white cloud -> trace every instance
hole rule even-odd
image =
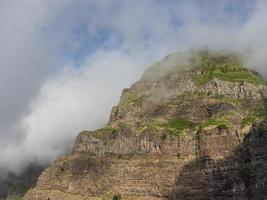
[[[70,149],[78,132],[85,130],[94,130],[103,126],[107,123],[112,106],[118,102],[121,90],[126,86],[130,86],[130,84],[138,78],[142,70],[139,66],[143,64],[133,61],[127,54],[117,51],[111,51],[107,52],[99,51],[87,58],[85,62],[78,69],[71,64],[64,67],[64,69],[60,74],[45,82],[40,91],[39,96],[31,103],[30,112],[26,117],[22,119],[21,125],[26,135],[25,139],[18,145],[11,145],[0,153],[2,160],[2,167],[9,168],[15,168],[16,171],[20,169],[22,165],[32,162],[37,161],[45,164]],[[23,152],[21,159],[17,159],[19,152]]]

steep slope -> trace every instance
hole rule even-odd
[[[265,132],[264,125],[257,125],[261,128],[256,128],[256,124],[266,118],[265,99],[267,95],[265,82],[258,74],[243,67],[238,57],[234,55],[221,52],[211,52],[206,50],[183,54],[174,54],[155,64],[144,73],[143,77],[130,88],[123,91],[119,104],[112,109],[110,120],[107,126],[97,131],[83,131],[77,138],[72,153],[56,160],[52,166],[46,169],[40,177],[36,188],[28,192],[25,198],[29,200],[39,199],[46,200],[75,199],[161,199],[165,198],[174,199],[249,199],[259,191],[264,191],[265,183],[262,174],[267,176],[265,166],[261,167],[262,171],[258,172],[258,166],[265,157],[257,154],[266,149],[262,140],[256,136],[258,132]],[[257,140],[263,147],[258,149]]]

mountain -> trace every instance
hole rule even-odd
[[[82,200],[93,199],[114,200],[123,199],[156,200],[160,199],[221,200],[230,200],[267,199],[267,147],[266,143],[267,139],[266,105],[267,88],[265,80],[257,73],[246,68],[237,54],[225,52],[216,52],[205,49],[182,54],[180,53],[170,55],[146,70],[141,79],[128,88],[123,90],[119,104],[112,109],[109,122],[104,128],[94,131],[83,131],[78,135],[71,153],[58,159],[42,173],[35,188],[29,191],[25,196],[25,200]]]

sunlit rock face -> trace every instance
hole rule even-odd
[[[84,131],[78,135],[72,152],[56,161],[42,173],[36,187],[28,192],[25,198],[29,200],[96,199],[192,199],[200,200],[216,199],[267,199],[266,188],[267,167],[266,147],[266,104],[267,88],[265,82],[257,73],[244,68],[242,63],[238,56],[224,52],[211,52],[207,50],[203,50],[184,54],[174,54],[157,63],[147,70],[139,81],[133,84],[131,88],[123,90],[119,104],[112,109],[109,122],[106,127],[95,131]]]

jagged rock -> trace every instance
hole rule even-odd
[[[40,177],[36,187],[28,192],[24,199],[31,200],[88,199],[103,199],[107,197],[111,199],[194,199],[198,200],[217,199],[263,199],[267,198],[265,190],[266,180],[266,145],[264,145],[266,126],[254,126],[258,122],[266,118],[266,88],[265,81],[255,73],[243,68],[240,62],[234,57],[220,53],[208,52],[201,52],[196,54],[174,54],[157,63],[145,72],[142,78],[130,88],[123,90],[119,104],[112,109],[108,127],[95,131],[85,131],[79,134],[75,142],[73,150],[70,154],[55,161],[53,165],[46,169]]]

